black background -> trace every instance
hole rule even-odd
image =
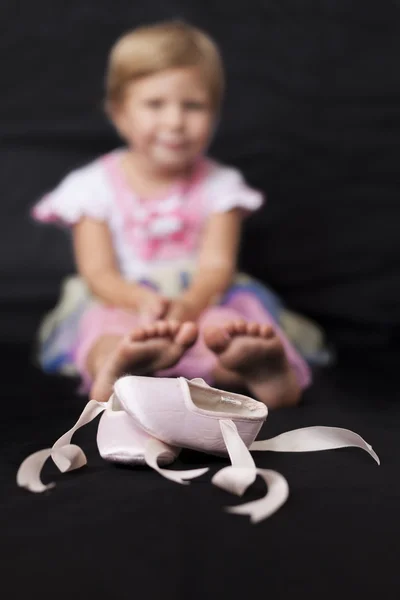
[[[0,8],[0,184],[0,327],[2,378],[0,501],[1,585],[6,599],[87,597],[195,599],[264,597],[273,598],[399,598],[399,558],[400,523],[398,371],[400,318],[399,162],[400,154],[400,6],[397,0],[374,1],[326,0],[173,1],[149,0],[142,4],[126,0],[22,1],[2,0]],[[166,481],[149,470],[114,468],[96,455],[94,423],[76,437],[88,454],[89,466],[81,472],[62,476],[48,466],[43,479],[57,479],[57,489],[37,497],[15,487],[17,465],[31,452],[47,446],[74,423],[84,401],[75,394],[75,382],[44,376],[31,364],[32,340],[41,315],[55,303],[62,277],[74,270],[68,239],[57,230],[31,222],[29,207],[68,172],[120,143],[102,113],[102,82],[107,52],[117,36],[130,27],[170,17],[184,18],[209,31],[219,42],[227,67],[228,91],[219,129],[212,148],[213,157],[241,168],[250,183],[268,193],[266,208],[248,221],[241,259],[244,267],[274,287],[292,307],[320,320],[338,349],[338,365],[318,374],[301,407],[271,414],[262,432],[262,438],[290,429],[317,424],[352,428],[368,440],[383,460],[380,468],[362,451],[256,456],[258,466],[276,469],[287,477],[292,492],[288,502],[274,517],[252,528],[246,518],[224,514],[222,508],[237,500],[211,486],[208,474],[185,488]],[[211,475],[226,462],[185,451],[176,468],[211,464]],[[244,499],[260,497],[263,487],[259,481]]]

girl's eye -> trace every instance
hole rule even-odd
[[[198,111],[205,110],[206,106],[203,102],[193,101],[189,101],[184,104],[186,110],[194,111]]]
[[[146,103],[147,107],[155,110],[162,108],[163,102],[161,99],[155,99],[150,99],[146,101]]]

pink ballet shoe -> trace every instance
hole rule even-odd
[[[172,446],[187,448],[218,455],[227,455],[228,451],[221,430],[220,422],[229,420],[235,423],[239,435],[247,448],[252,444],[267,416],[268,410],[264,404],[244,395],[224,391],[208,386],[202,379],[194,379],[189,381],[184,378],[152,378],[136,376],[127,376],[119,379],[114,386],[114,403],[129,414],[141,429],[152,437]]]
[[[379,465],[379,458],[368,443],[354,432],[344,429],[319,426],[290,431],[268,440],[254,441],[269,412],[265,405],[249,397],[212,388],[199,378],[195,380],[126,376],[114,383],[114,392],[107,404],[90,400],[75,425],[50,448],[36,452],[23,461],[17,473],[17,484],[33,492],[42,492],[55,484],[42,484],[39,473],[49,456],[63,473],[86,465],[86,456],[79,447],[70,442],[75,431],[104,412],[100,420],[97,437],[99,452],[106,461],[130,464],[146,464],[171,481],[182,484],[207,472],[207,468],[184,471],[165,469],[160,466],[169,464],[175,460],[181,448],[188,448],[208,453],[229,456],[232,465],[223,468],[213,476],[211,483],[240,497],[259,475],[263,478],[269,488],[264,498],[226,509],[230,513],[249,515],[252,524],[270,516],[283,505],[288,496],[289,488],[286,479],[275,471],[257,468],[249,451],[304,452],[349,447],[357,447],[367,451]]]
[[[104,460],[111,462],[132,465],[145,465],[145,451],[147,443],[152,439],[151,436],[138,426],[134,420],[124,410],[115,410],[116,399],[114,394],[109,401],[109,408],[105,410],[99,422],[97,433],[97,442],[99,453]],[[168,465],[174,462],[180,453],[180,448],[175,447],[165,444],[160,447],[160,452],[158,456],[158,465]]]

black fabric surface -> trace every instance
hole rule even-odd
[[[224,514],[223,507],[262,497],[265,488],[259,479],[241,500],[210,485],[211,476],[228,462],[186,450],[171,469],[210,466],[210,472],[186,487],[166,481],[150,469],[117,467],[101,460],[95,447],[96,421],[78,432],[74,438],[87,454],[89,464],[79,471],[62,475],[51,465],[45,466],[43,481],[56,481],[56,488],[42,495],[34,495],[15,486],[16,467],[29,453],[48,446],[74,423],[85,400],[74,395],[72,382],[44,377],[33,369],[27,369],[25,356],[8,351],[9,364],[18,359],[21,365],[19,381],[4,380],[3,399],[7,416],[1,423],[0,513],[1,585],[5,598],[37,598],[46,599],[93,598],[201,599],[266,597],[288,599],[300,597],[318,600],[361,598],[397,598],[400,593],[399,553],[400,549],[400,523],[398,512],[400,498],[398,437],[400,418],[397,382],[356,364],[320,373],[299,408],[271,413],[260,435],[260,440],[302,426],[327,425],[350,428],[362,435],[381,457],[381,467],[359,449],[343,449],[329,452],[294,454],[254,453],[258,466],[279,470],[289,481],[290,495],[287,503],[271,518],[252,527],[246,517]]]
[[[126,0],[56,3],[45,0],[14,2],[3,0],[0,9],[0,67],[2,86],[0,97],[0,339],[2,406],[0,421],[0,594],[5,599],[95,598],[198,599],[296,598],[319,599],[398,598],[400,594],[399,551],[400,455],[398,445],[400,414],[397,375],[400,353],[400,303],[399,172],[400,144],[399,3],[338,0],[257,0],[245,1],[149,0],[143,4]],[[31,452],[48,446],[74,423],[86,399],[75,395],[77,382],[43,375],[32,365],[33,339],[40,318],[56,301],[61,279],[74,269],[68,238],[53,228],[32,224],[29,207],[68,172],[120,143],[101,111],[103,70],[109,47],[121,32],[136,25],[178,16],[206,28],[219,41],[227,67],[228,92],[219,130],[212,146],[213,157],[241,168],[249,182],[268,193],[268,204],[247,223],[241,258],[242,266],[275,288],[293,308],[318,319],[339,351],[337,366],[318,373],[300,408],[272,413],[259,437],[267,437],[302,426],[327,425],[352,428],[370,442],[383,462],[379,468],[368,455],[356,449],[304,454],[256,454],[257,465],[279,470],[289,480],[290,499],[276,515],[255,527],[246,518],[223,513],[224,506],[242,502],[210,485],[211,475],[227,462],[184,451],[174,468],[211,465],[210,473],[184,487],[168,482],[150,470],[115,467],[99,459],[95,444],[96,422],[75,435],[87,454],[89,465],[79,472],[62,475],[48,464],[42,478],[57,481],[57,488],[44,495],[33,495],[15,486],[18,464]],[[242,501],[262,496],[265,487],[258,479]]]

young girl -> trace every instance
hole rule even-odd
[[[205,154],[217,122],[223,90],[223,70],[219,53],[213,41],[201,31],[183,23],[171,22],[137,29],[120,38],[111,51],[106,80],[106,108],[109,116],[126,145],[71,173],[33,208],[34,218],[46,222],[56,221],[71,226],[77,267],[87,287],[74,314],[80,316],[76,334],[70,320],[66,320],[73,362],[94,399],[107,402],[115,379],[125,373],[199,377],[219,387],[246,386],[253,395],[271,407],[295,404],[311,379],[308,367],[279,329],[262,301],[257,284],[235,274],[242,218],[262,205],[262,194],[248,187],[238,171],[206,158]]]

